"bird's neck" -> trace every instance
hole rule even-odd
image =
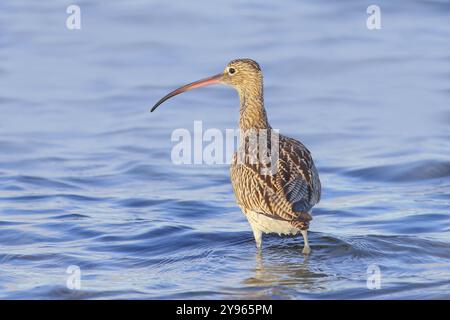
[[[239,90],[240,104],[240,113],[239,126],[242,133],[250,129],[270,129],[270,126],[268,122],[266,111],[264,107],[263,89],[262,84],[259,86],[257,86],[250,89]]]

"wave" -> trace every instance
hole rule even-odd
[[[376,166],[353,170],[348,170],[343,173],[349,176],[368,180],[384,182],[407,182],[422,181],[426,180],[447,178],[450,177],[450,161],[424,160],[425,161],[420,161],[390,165]]]

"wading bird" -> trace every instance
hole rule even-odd
[[[303,144],[296,140],[282,135],[276,135],[269,124],[264,106],[263,91],[263,78],[261,68],[255,61],[248,59],[237,59],[230,62],[222,73],[183,86],[166,95],[153,106],[152,112],[162,103],[172,97],[189,90],[209,85],[218,84],[230,85],[237,90],[240,100],[240,115],[239,119],[240,139],[238,150],[233,156],[231,167],[231,180],[237,202],[250,224],[253,232],[257,247],[262,248],[262,233],[274,233],[288,235],[294,235],[301,233],[304,239],[303,254],[310,254],[310,249],[307,233],[309,223],[312,219],[311,212],[314,205],[319,202],[321,193],[321,186],[318,173],[309,151]],[[261,152],[268,157],[273,156],[266,151],[274,146],[277,141],[276,159],[270,163],[266,161],[255,161],[255,155]],[[251,139],[249,132],[256,133],[257,139]],[[266,139],[259,139],[265,130]],[[270,167],[276,170],[262,171]],[[252,145],[250,140],[259,142]]]

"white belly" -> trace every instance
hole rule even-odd
[[[265,215],[261,214],[251,211],[247,211],[245,214],[247,218],[253,229],[259,230],[264,233],[275,233],[281,235],[297,235],[300,231],[299,229],[292,226],[289,222],[281,220],[271,218]]]

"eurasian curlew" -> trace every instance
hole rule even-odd
[[[223,84],[233,86],[237,91],[240,98],[240,116],[239,120],[240,140],[238,151],[234,154],[231,169],[231,181],[238,204],[249,221],[253,232],[257,247],[262,248],[262,233],[273,233],[291,235],[301,233],[304,239],[303,254],[310,254],[310,249],[307,233],[309,223],[312,219],[311,212],[314,205],[320,201],[321,187],[318,172],[308,149],[299,141],[279,134],[273,131],[268,121],[264,105],[263,88],[263,76],[260,66],[255,61],[248,59],[238,59],[230,62],[222,73],[183,86],[169,93],[154,105],[152,112],[163,102],[176,95],[192,89],[214,84]]]

